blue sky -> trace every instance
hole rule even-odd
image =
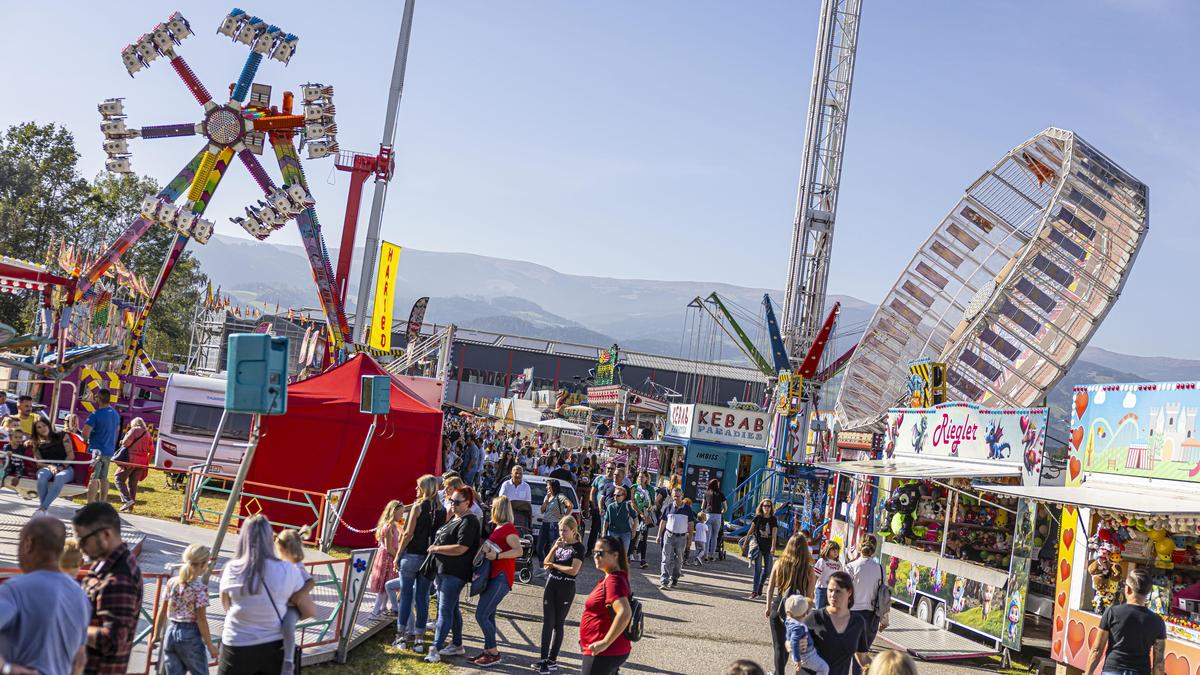
[[[398,171],[389,193],[383,231],[388,240],[420,249],[471,252],[536,262],[572,273],[659,279],[699,279],[777,288],[784,284],[812,63],[818,0],[740,3],[672,0],[607,2],[422,0],[418,5],[397,141]],[[968,184],[1006,151],[1049,125],[1073,129],[1151,187],[1151,232],[1122,298],[1092,344],[1133,354],[1200,357],[1191,338],[1200,326],[1185,279],[1197,255],[1196,217],[1188,205],[1200,186],[1196,167],[1199,4],[1178,0],[865,2],[830,289],[877,303],[913,252]],[[96,102],[122,95],[133,126],[198,120],[198,108],[163,59],[131,80],[120,63],[119,49],[179,8],[197,30],[180,51],[214,93],[236,78],[247,49],[214,32],[226,8],[206,2],[138,2],[115,11],[37,3],[4,4],[0,17],[12,29],[0,47],[8,92],[0,126],[30,119],[61,122],[76,134],[86,176],[103,169]],[[341,147],[373,152],[378,143],[401,10],[400,3],[273,3],[242,7],[300,36],[299,51],[288,67],[269,61],[257,79],[281,90],[311,81],[335,85]],[[329,243],[338,241],[348,181],[327,159],[305,162]],[[199,147],[195,138],[134,142],[133,168],[165,182]],[[239,165],[226,179],[209,210],[222,234],[245,235],[227,219],[258,197],[252,181]],[[272,239],[298,243],[290,226]]]

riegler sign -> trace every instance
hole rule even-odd
[[[906,408],[889,410],[884,449],[886,458],[905,456],[935,456],[990,461],[1023,465],[1026,481],[1040,476],[1048,410],[1043,408],[1003,409],[982,408],[974,403],[944,403],[932,408]]]
[[[727,444],[766,448],[770,420],[766,413],[705,405],[673,404],[670,407],[665,435],[680,438],[711,441]]]

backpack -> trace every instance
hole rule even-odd
[[[623,632],[625,637],[632,642],[638,642],[644,635],[644,616],[642,604],[633,596],[632,587],[630,584],[630,593],[628,600],[630,607],[631,616],[630,621]]]
[[[877,616],[882,617],[886,616],[890,611],[892,598],[890,589],[884,581],[885,573],[880,563],[880,581],[875,593],[873,603],[873,610]]]

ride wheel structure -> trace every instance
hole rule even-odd
[[[1013,149],[974,182],[914,255],[873,316],[849,365],[834,409],[842,429],[878,428],[887,411],[905,398],[909,362],[923,357],[947,363],[948,400],[975,402],[992,407],[1025,407],[1036,403],[1066,374],[1119,296],[1148,230],[1148,187],[1073,132],[1051,127]]]

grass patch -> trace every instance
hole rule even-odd
[[[158,519],[178,522],[183,512],[184,500],[184,493],[182,489],[173,489],[167,483],[167,472],[151,470],[148,476],[138,484],[137,496],[133,515],[144,516]],[[202,494],[199,501],[201,508],[217,511],[223,511],[227,500],[219,496]],[[113,478],[116,470],[115,466],[110,468],[108,502],[119,508],[121,504],[121,496]],[[86,503],[86,493],[82,493],[72,498],[74,502],[81,504]],[[193,523],[198,526],[216,529],[216,520],[211,524]]]
[[[446,662],[434,664],[425,663],[422,655],[407,651],[402,652],[389,646],[395,634],[393,630],[385,628],[367,641],[350,652],[346,664],[338,664],[330,662],[304,668],[302,672],[330,675],[337,673],[376,673],[399,674],[441,675],[451,672],[449,666]]]

